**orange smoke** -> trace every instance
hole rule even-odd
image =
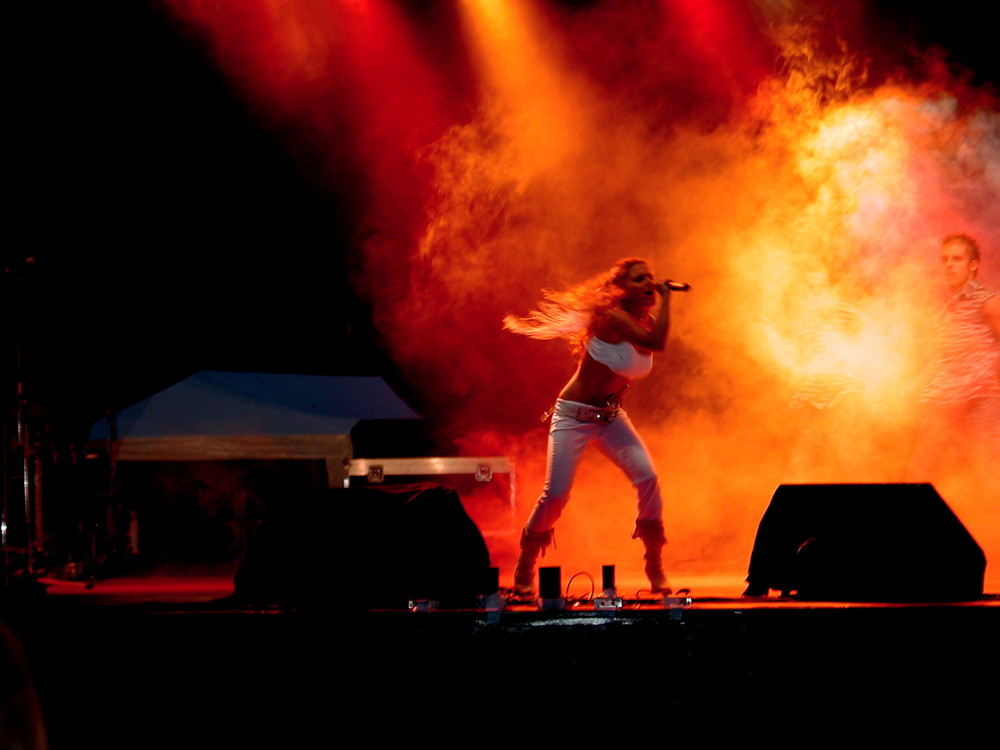
[[[916,402],[906,386],[930,355],[926,333],[938,308],[937,243],[945,233],[971,231],[987,249],[982,276],[995,279],[1000,235],[995,198],[1000,170],[1000,123],[995,100],[969,89],[940,66],[885,80],[869,79],[874,50],[852,48],[850,32],[861,23],[860,3],[843,4],[848,13],[841,24],[814,21],[793,3],[734,4],[717,2],[595,3],[572,11],[554,2],[465,0],[454,7],[404,15],[394,3],[252,2],[224,12],[217,3],[173,0],[174,9],[206,34],[221,64],[275,129],[289,137],[307,165],[334,185],[350,162],[363,177],[365,213],[358,239],[359,293],[371,300],[377,324],[396,363],[422,396],[420,407],[466,455],[510,454],[518,467],[518,511],[523,522],[540,488],[544,466],[544,426],[537,419],[574,369],[563,344],[517,338],[499,328],[504,313],[527,311],[544,288],[575,283],[626,255],[647,256],[658,274],[692,282],[692,294],[674,296],[671,338],[651,377],[633,386],[627,406],[661,470],[668,508],[669,563],[681,572],[743,572],[760,516],[778,484],[788,481],[900,481],[912,438]],[[631,487],[602,457],[587,456],[557,535],[558,548],[546,562],[598,573],[600,564],[616,563],[627,576],[640,571],[640,550],[629,538],[634,511]],[[955,481],[942,494],[985,548],[1000,551],[991,516],[999,499]]]

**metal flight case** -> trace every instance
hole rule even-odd
[[[489,550],[492,566],[510,567],[517,556],[517,530],[515,516],[515,474],[511,459],[500,456],[484,457],[429,457],[353,458],[348,463],[344,487],[372,487],[407,484],[444,487],[457,493],[466,512],[479,529]]]

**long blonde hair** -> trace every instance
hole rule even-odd
[[[632,266],[648,262],[639,258],[624,258],[617,261],[609,270],[567,290],[559,292],[547,289],[542,289],[543,299],[539,301],[536,308],[523,317],[507,314],[502,321],[506,330],[533,338],[546,340],[564,338],[568,340],[574,353],[578,355],[583,351],[585,342],[591,335],[597,319],[603,314],[620,303],[624,291],[622,284]]]

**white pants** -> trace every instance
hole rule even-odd
[[[611,422],[581,420],[574,417],[580,407],[591,408],[586,405],[560,399],[556,403],[549,432],[546,480],[542,492],[526,524],[526,529],[532,533],[544,533],[553,528],[568,500],[574,477],[582,452],[592,442],[625,473],[636,489],[638,497],[638,521],[660,521],[662,517],[662,502],[657,476],[647,449],[623,409]]]

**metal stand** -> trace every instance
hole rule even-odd
[[[0,509],[0,549],[2,553],[2,581],[4,588],[26,583],[30,585],[35,583],[34,557],[37,535],[36,525],[41,523],[41,510],[36,504],[34,466],[31,439],[28,428],[26,392],[23,374],[22,326],[24,305],[22,284],[24,271],[34,263],[34,258],[28,257],[17,267],[3,269],[3,288],[0,292],[6,303],[4,318],[8,325],[10,340],[4,343],[2,385],[7,406],[3,427],[3,479]],[[12,561],[13,556],[23,549],[23,561]]]

